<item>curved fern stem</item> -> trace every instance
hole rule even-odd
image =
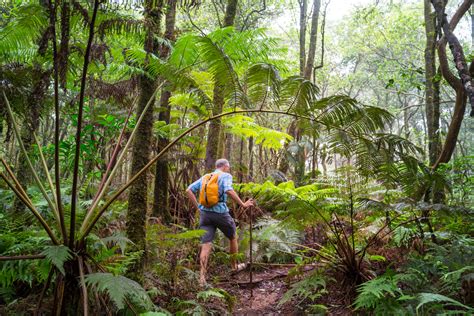
[[[54,213],[57,221],[60,223],[60,219],[59,208],[58,202],[51,176],[49,171],[47,165],[45,158],[42,152],[42,148],[39,142],[35,133],[33,133],[33,136],[37,146],[44,171],[47,177],[48,183],[54,199],[56,207],[56,209]],[[64,235],[63,238],[65,237]]]
[[[7,111],[10,117],[14,132],[21,149],[24,155],[31,172],[35,180],[35,181],[44,197],[53,212],[56,212],[55,204],[51,200],[44,187],[36,171],[33,166],[20,135],[19,129],[15,119],[8,99],[4,91],[2,91],[3,95],[6,105]]]
[[[13,185],[3,173],[0,173],[0,176],[5,182],[12,190],[23,203],[30,209],[33,214],[38,220],[45,230],[55,245],[58,245],[59,243],[51,229],[44,219],[31,202],[28,197],[23,194],[24,190],[20,187],[20,189],[19,189]]]

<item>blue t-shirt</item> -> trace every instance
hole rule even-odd
[[[226,202],[227,198],[226,191],[233,190],[232,183],[232,175],[228,173],[216,170],[212,173],[219,173],[218,184],[219,202],[215,205],[209,208],[205,207],[199,203],[198,206],[201,211],[210,211],[220,213],[224,213],[229,212]],[[200,179],[191,184],[188,188],[190,190],[195,194],[201,189],[202,183],[202,176]]]

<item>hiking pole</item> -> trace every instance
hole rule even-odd
[[[252,205],[249,209],[250,215],[249,224],[250,250],[249,248],[250,252],[249,272],[250,292],[251,305],[252,305],[253,297],[253,226],[252,211],[253,207]]]

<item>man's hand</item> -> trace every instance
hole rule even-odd
[[[191,190],[187,189],[189,190],[186,190],[187,195],[188,197],[191,201],[196,209],[199,211],[198,202],[194,194]]]
[[[242,207],[245,208],[247,208],[255,205],[254,200],[252,199],[247,200],[245,203],[243,203]]]
[[[244,203],[235,192],[234,190],[229,190],[225,192],[240,206],[244,208],[247,208],[254,205],[254,201],[255,200],[251,199],[248,200]]]

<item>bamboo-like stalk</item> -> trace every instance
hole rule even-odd
[[[23,203],[31,210],[34,215],[38,220],[45,230],[50,237],[52,241],[55,245],[58,245],[59,243],[51,229],[39,212],[36,209],[30,202],[27,196],[26,198],[21,191],[25,191],[22,189],[17,189],[8,179],[3,173],[0,173],[0,179],[1,177]]]
[[[31,260],[44,259],[45,257],[45,255],[37,254],[39,255],[27,255],[9,256],[0,256],[0,261],[7,261],[24,260]]]
[[[97,202],[100,198],[100,194],[106,183],[107,182],[109,173],[112,166],[116,160],[119,150],[121,142],[125,133],[126,128],[135,105],[137,98],[133,101],[133,102],[126,119],[116,144],[109,162],[107,165],[106,171],[103,175],[97,191],[95,196],[94,197],[90,210],[92,210],[95,206]]]
[[[55,130],[54,133],[54,143],[55,147],[54,154],[55,186],[56,205],[58,206],[59,223],[64,244],[67,244],[67,233],[65,223],[65,219],[62,202],[61,193],[61,188],[59,158],[59,146],[60,112],[59,106],[58,65],[57,40],[56,39],[56,3],[53,7],[53,1],[49,0],[48,4],[50,12],[49,13],[52,41],[53,55],[54,95]]]
[[[31,161],[25,148],[18,129],[18,126],[15,119],[7,97],[4,91],[2,91],[3,95],[6,105],[7,111],[10,117],[14,132],[21,149],[24,155],[31,172],[40,190],[47,202],[53,212],[55,209],[55,205],[54,205],[42,184],[37,173],[34,168]]]
[[[88,300],[88,296],[87,289],[85,281],[84,272],[83,258],[80,256],[78,258],[79,273],[81,282],[81,286],[83,298],[83,314],[84,316],[88,316],[89,315]]]
[[[151,104],[156,96],[157,93],[161,88],[164,84],[164,82],[157,86],[157,87],[152,95],[148,101],[135,126],[133,129],[131,134],[126,144],[122,150],[121,153],[117,159],[116,163],[105,183],[100,191],[97,196],[93,203],[89,209],[85,217],[81,226],[81,232],[84,231],[86,225],[90,219],[93,214],[98,204],[101,200],[106,192],[106,191],[118,168],[124,158],[127,151],[138,129],[138,127],[143,119],[146,112],[148,108]],[[126,126],[125,124],[123,131],[125,130]]]
[[[58,204],[54,186],[51,177],[50,172],[49,172],[45,158],[42,152],[42,148],[39,142],[35,133],[33,133],[33,136],[37,146],[44,171],[47,177],[48,183],[50,187],[51,192],[52,192],[56,208],[56,209],[53,210],[57,221],[59,225],[60,223],[60,218],[58,210]],[[63,238],[65,237],[64,235]]]
[[[80,154],[81,138],[83,114],[87,73],[89,63],[89,59],[94,35],[94,30],[99,4],[99,0],[94,0],[94,7],[89,29],[89,36],[84,58],[83,70],[82,74],[79,101],[77,125],[75,142],[76,142],[74,163],[73,170],[73,178],[71,198],[70,223],[69,247],[72,249],[74,245],[75,237],[76,210],[77,206],[77,190],[79,178],[79,166]]]

